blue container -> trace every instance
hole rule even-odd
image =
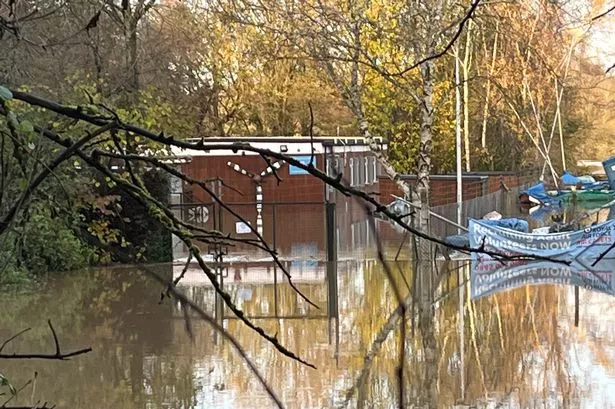
[[[610,158],[609,158],[602,162],[606,175],[608,179],[610,188],[611,190],[615,190],[615,156]]]

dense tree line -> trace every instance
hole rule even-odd
[[[0,11],[3,20],[0,80],[5,84],[46,92],[77,104],[92,98],[125,109],[132,120],[186,137],[237,135],[306,135],[310,128],[309,101],[313,108],[317,135],[358,134],[358,115],[367,121],[370,132],[392,139],[390,158],[398,171],[415,172],[422,119],[421,106],[426,71],[412,64],[445,48],[472,4],[435,1],[433,5],[411,9],[412,3],[394,0],[327,1],[291,3],[284,8],[276,2],[224,1],[213,2],[80,0],[76,1],[19,1],[11,9],[5,1]],[[573,5],[566,3],[520,1],[512,3],[478,4],[452,48],[430,64],[432,157],[432,173],[453,171],[454,159],[454,64],[457,57],[462,67],[464,166],[469,170],[516,169],[545,158],[541,137],[548,143],[554,121],[556,137],[561,127],[564,143],[576,141],[608,111],[610,101],[594,101],[593,89],[610,85],[603,68],[591,61],[586,52],[592,28],[589,20],[601,10],[602,4]],[[356,82],[351,90],[353,58],[358,62]],[[559,152],[557,136],[549,152]]]
[[[591,19],[605,8],[602,3],[571,4],[545,1],[502,3],[435,1],[429,4],[394,0],[314,1],[291,3],[246,0],[190,1],[123,0],[31,1],[1,1],[0,7],[0,84],[51,97],[94,112],[102,105],[124,120],[182,138],[235,135],[381,135],[390,139],[390,149],[381,160],[389,174],[418,172],[420,200],[428,204],[429,174],[454,171],[455,87],[462,97],[462,127],[465,170],[514,170],[543,163],[546,176],[561,173],[568,154],[567,167],[571,167],[573,155],[605,155],[601,147],[610,140],[611,80],[587,52],[596,23]],[[95,224],[91,212],[107,215],[118,209],[116,196],[100,189],[100,181],[74,187],[75,178],[90,181],[93,176],[63,168],[55,177],[67,179],[62,191],[76,208],[38,211],[34,204],[31,213],[50,220],[67,216],[62,225],[75,226],[74,217],[79,213],[86,231],[98,228],[113,242],[118,221]],[[7,121],[3,151],[5,197],[26,178],[29,170],[20,157],[28,153],[12,142]],[[28,124],[43,120],[51,127],[75,134],[83,129],[32,108],[18,105],[12,109],[25,119],[16,131],[30,144],[37,137]],[[138,153],[143,141],[127,133],[118,136],[127,149]],[[37,145],[38,161],[50,154],[44,145]],[[21,180],[10,165],[21,165]],[[455,63],[460,69],[460,82],[455,79]],[[119,221],[130,219],[116,211]],[[57,200],[57,191],[46,193]],[[315,118],[312,126],[309,104]],[[49,190],[60,189],[50,182]]]

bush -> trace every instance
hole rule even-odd
[[[111,246],[111,257],[117,261],[128,258],[140,262],[148,262],[152,263],[172,261],[172,253],[171,234],[161,224],[157,219],[149,214],[147,209],[138,201],[133,198],[120,186],[114,185],[110,186],[102,177],[98,176],[98,186],[95,193],[98,197],[119,197],[118,209],[112,217],[108,214],[101,216],[108,221],[107,229],[118,232],[128,245],[123,247],[116,243]],[[167,175],[160,170],[150,169],[143,172],[141,177],[147,189],[153,197],[164,205],[168,205],[169,191],[169,180]],[[98,216],[91,212],[85,212],[84,215],[89,224]],[[113,253],[122,253],[122,259]]]
[[[97,258],[95,250],[84,243],[76,236],[72,229],[67,226],[67,221],[57,217],[52,217],[50,210],[41,206],[37,206],[31,210],[23,235],[20,262],[28,272],[35,274],[73,270],[85,267],[95,263]]]

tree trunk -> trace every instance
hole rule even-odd
[[[486,85],[485,96],[485,103],[483,109],[482,125],[481,138],[481,147],[486,151],[486,141],[487,121],[487,117],[489,110],[489,106],[491,83],[491,77],[493,74],[497,57],[498,43],[498,36],[499,22],[496,22],[496,29],[494,38],[491,62],[489,69],[488,74]]]
[[[128,88],[135,102],[136,98],[136,93],[140,90],[139,81],[138,58],[138,42],[137,29],[138,21],[132,16],[126,21],[127,27],[127,48],[128,52],[127,59],[127,72],[129,73]]]
[[[100,53],[99,38],[98,33],[96,33],[96,38],[92,38],[88,33],[89,39],[89,45],[92,51],[94,62],[95,73],[96,83],[96,90],[98,94],[102,94],[103,68],[103,63],[102,58]]]
[[[472,33],[472,22],[470,19],[467,29],[463,65],[463,101],[464,109],[463,107],[464,121],[464,141],[465,171],[469,173],[471,169],[470,156],[470,144],[469,111],[469,88],[468,84],[469,78],[469,71],[470,57],[472,45],[471,37]]]
[[[207,111],[208,109],[207,104],[207,100],[206,96],[202,96],[199,100],[198,112],[195,129],[195,138],[199,138],[205,136],[210,136],[206,135],[206,131],[205,122],[207,118]]]
[[[417,228],[425,233],[429,233],[429,195],[430,183],[432,136],[433,112],[432,98],[433,90],[433,62],[429,61],[422,64],[420,68],[422,79],[421,111],[422,115],[421,122],[419,154],[417,164],[418,169],[417,173],[416,194],[416,198],[420,207],[418,218],[416,218]],[[429,242],[422,240],[419,242],[418,256],[420,260],[431,260],[431,246]]]
[[[384,172],[399,188],[403,193],[405,199],[410,200],[412,193],[409,185],[401,179],[400,175],[393,166],[389,162],[381,147],[374,139],[369,130],[369,124],[363,113],[361,97],[361,88],[359,82],[359,63],[361,46],[360,29],[360,24],[355,24],[353,28],[354,44],[355,49],[352,56],[351,80],[349,86],[345,87],[337,74],[333,66],[330,62],[326,64],[327,69],[333,82],[344,96],[346,104],[349,108],[356,116],[360,132],[366,139],[369,147]]]
[[[220,84],[219,77],[217,69],[214,69],[213,76],[213,82],[211,90],[212,93],[210,107],[212,116],[211,120],[213,121],[214,130],[213,130],[216,136],[222,137],[226,136],[224,127],[225,123],[220,114],[220,93],[221,89]]]

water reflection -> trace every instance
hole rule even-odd
[[[476,260],[471,262],[471,294],[473,300],[500,292],[528,285],[549,284],[578,286],[586,289],[605,293],[611,295],[615,295],[615,259],[609,259],[605,258],[596,264],[575,260],[570,265],[547,261],[514,261]]]
[[[615,389],[615,302],[611,295],[612,277],[593,271],[591,276],[576,269],[567,270],[571,283],[595,288],[601,292],[580,290],[580,327],[573,327],[574,298],[569,286],[530,286],[517,282],[504,292],[497,292],[512,282],[515,266],[479,295],[474,287],[480,275],[494,275],[451,262],[433,268],[429,265],[391,264],[394,283],[400,290],[408,312],[403,373],[406,406],[448,408],[463,403],[481,408],[498,403],[505,408],[564,407],[576,408],[610,407]],[[38,371],[34,397],[28,388],[11,404],[28,405],[41,399],[69,408],[268,408],[274,406],[244,364],[228,344],[216,341],[211,327],[194,320],[194,341],[187,336],[182,316],[172,302],[158,304],[161,288],[133,269],[102,269],[75,273],[55,280],[34,291],[7,295],[0,333],[4,339],[25,327],[34,328],[3,352],[50,351],[52,346],[45,320],[51,317],[65,349],[92,346],[94,353],[65,362],[3,361],[1,371],[18,387]],[[397,401],[401,314],[381,265],[373,260],[338,263],[337,298],[339,321],[327,316],[328,286],[323,264],[304,266],[304,280],[297,283],[321,309],[306,306],[282,278],[275,283],[273,266],[255,265],[245,270],[238,264],[229,265],[224,285],[248,315],[261,317],[256,322],[292,350],[319,368],[315,371],[285,358],[238,320],[226,317],[222,324],[238,339],[288,408],[391,408]],[[214,291],[195,273],[181,288],[211,313],[215,308]],[[524,273],[541,278],[550,267],[532,265]],[[173,278],[173,266],[159,266],[159,272]]]

